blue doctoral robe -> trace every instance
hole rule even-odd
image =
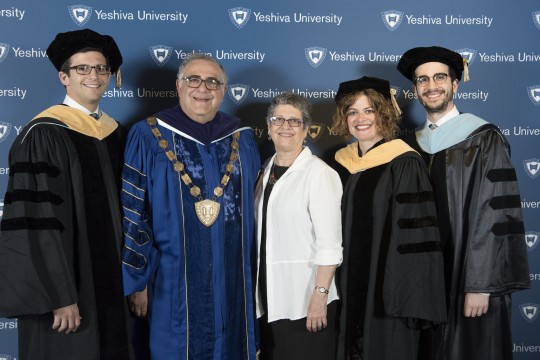
[[[254,135],[250,128],[234,130],[240,133],[238,157],[223,195],[217,199],[221,206],[217,220],[209,227],[202,224],[195,213],[194,203],[198,201],[189,191],[156,139],[145,120],[134,125],[129,134],[123,173],[122,203],[124,210],[124,228],[123,271],[124,291],[126,295],[143,290],[148,284],[150,335],[150,350],[153,359],[227,359],[234,360],[256,358],[251,258],[253,251],[254,211],[253,188],[261,164]],[[219,185],[230,158],[232,133],[205,144],[159,119],[156,126],[179,162],[183,163],[194,184],[201,188],[201,197],[212,199],[214,188]],[[224,113],[218,113],[217,119],[230,120]],[[186,116],[177,110],[180,117]]]

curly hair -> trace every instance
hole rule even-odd
[[[351,136],[348,128],[347,117],[347,112],[361,95],[365,95],[376,113],[376,122],[381,136],[388,141],[396,138],[399,133],[399,125],[401,116],[390,100],[380,93],[372,89],[364,89],[359,91],[345,95],[339,102],[336,110],[333,116],[333,130],[336,134],[344,136]]]

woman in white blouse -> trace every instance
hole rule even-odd
[[[275,145],[276,153],[266,162],[264,171],[256,186],[256,212],[259,256],[258,260],[257,303],[257,315],[260,319],[261,333],[261,350],[263,359],[332,359],[335,351],[336,316],[338,296],[334,282],[335,269],[342,262],[341,205],[342,185],[338,174],[310,151],[304,144],[311,122],[310,105],[307,99],[295,93],[283,93],[275,97],[269,107],[267,120],[269,136]]]

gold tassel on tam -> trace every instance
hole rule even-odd
[[[464,68],[463,75],[463,81],[466,82],[470,81],[468,65],[468,63],[467,59],[463,58],[463,64]]]
[[[398,113],[400,116],[402,113],[402,112],[397,102],[396,97],[397,92],[396,89],[392,88],[390,88],[391,97],[391,101],[395,109]]]
[[[119,67],[118,70],[116,72],[116,79],[115,88],[121,88],[121,72]]]

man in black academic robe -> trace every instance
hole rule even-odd
[[[433,347],[434,358],[454,360],[481,359],[491,360],[512,359],[511,314],[511,292],[528,288],[530,284],[520,198],[515,170],[511,162],[509,145],[497,127],[471,114],[461,114],[452,103],[463,71],[467,82],[468,78],[466,63],[459,54],[442,47],[412,48],[403,55],[398,65],[398,70],[413,82],[413,87],[419,99],[427,111],[428,120],[418,128],[414,138],[408,139],[411,145],[421,153],[429,167],[437,204],[439,226],[444,247],[445,270],[448,311],[448,323],[438,329],[434,336]]]
[[[88,30],[59,33],[47,50],[48,56],[58,70],[61,83],[67,88],[64,104],[51,107],[39,114],[23,129],[11,148],[9,158],[10,172],[0,236],[0,317],[17,317],[19,334],[19,360],[53,359],[88,360],[108,359],[123,360],[132,357],[128,339],[127,306],[122,290],[120,252],[122,231],[119,202],[120,174],[122,163],[123,141],[118,123],[99,109],[99,101],[108,84],[111,72],[117,72],[123,59],[112,37]]]

